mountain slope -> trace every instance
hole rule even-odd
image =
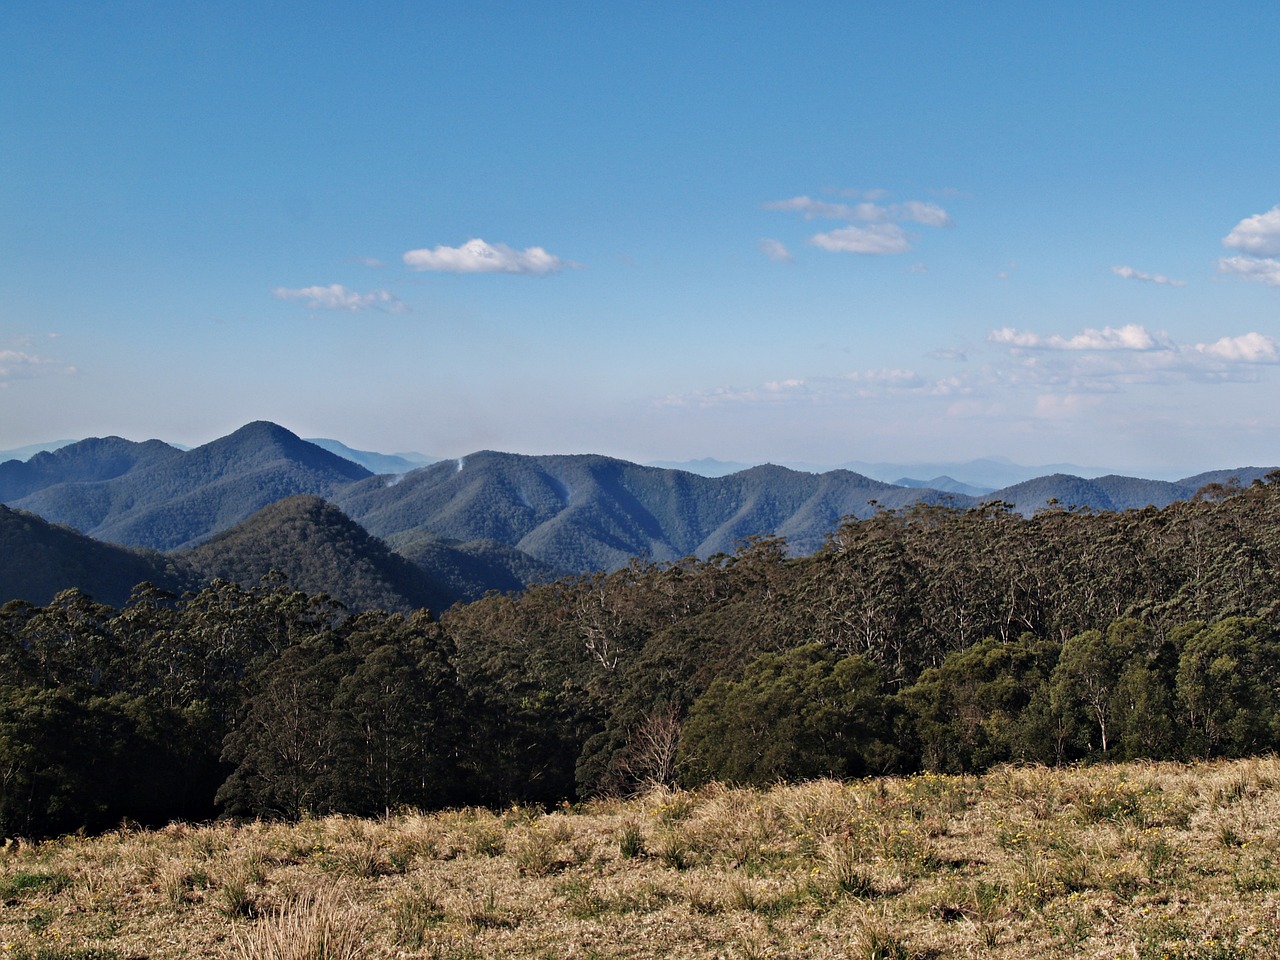
[[[257,421],[232,434],[186,452],[164,447],[169,452],[129,460],[124,454],[108,461],[113,470],[46,471],[42,478],[50,483],[25,495],[4,497],[9,504],[74,527],[96,538],[118,543],[171,550],[190,546],[241,521],[265,505],[301,492],[327,496],[339,487],[370,476],[369,470],[304,441],[278,425]],[[56,457],[74,448],[66,448],[49,456]],[[32,467],[42,454],[25,466]]]
[[[1065,474],[1055,474],[1030,480],[995,491],[983,498],[1011,503],[1018,512],[1029,515],[1050,505],[1052,501],[1064,508],[1086,507],[1093,510],[1123,511],[1151,506],[1164,507],[1172,503],[1193,498],[1200,489],[1209,484],[1237,482],[1244,486],[1271,473],[1275,468],[1246,467],[1229,470],[1213,471],[1171,482],[1110,475],[1088,480]]]
[[[145,580],[177,594],[193,586],[198,578],[185,564],[157,553],[101,543],[67,528],[51,524],[36,515],[0,506],[0,603],[17,599],[44,606],[61,590],[76,587],[100,602],[119,607],[127,601],[133,588]]]
[[[117,437],[83,439],[51,451],[37,453],[27,461],[11,460],[0,464],[0,502],[15,501],[38,491],[63,484],[89,483],[114,479],[135,470],[166,462],[181,455],[181,451],[157,440],[138,443]]]
[[[968,507],[989,500],[1005,500],[1026,515],[1053,504],[1097,510],[1126,510],[1191,498],[1203,484],[1238,478],[1244,485],[1270,471],[1259,467],[1217,471],[1170,483],[1109,475],[1090,480],[1060,472],[976,495],[882,482],[848,470],[808,473],[766,464],[719,477],[645,466],[601,456],[525,456],[485,451],[392,476],[375,476],[361,466],[271,423],[259,422],[189,452],[154,441],[138,444],[116,438],[83,441],[28,461],[0,464],[0,500],[107,541],[167,550],[187,549],[234,526],[269,504],[297,494],[310,494],[334,503],[370,533],[411,554],[427,571],[465,593],[526,574],[540,579],[550,570],[584,573],[620,567],[636,556],[662,561],[732,551],[744,538],[776,534],[786,537],[791,553],[802,554],[816,550],[842,519],[923,502]]]
[[[616,568],[638,555],[661,561],[731,550],[745,537],[777,533],[788,536],[796,553],[815,549],[843,515],[868,516],[878,508],[871,501],[891,508],[922,500],[930,502],[953,498],[938,492],[900,488],[844,471],[814,476],[767,464],[718,479],[644,466],[600,456],[526,456],[487,452],[413,471],[391,484],[381,477],[354,484],[335,495],[335,503],[374,534],[395,541],[414,532],[465,541],[489,539],[515,547],[552,567],[581,572]]]
[[[291,587],[309,594],[326,593],[352,610],[380,609],[393,612],[404,612],[423,607],[439,612],[457,599],[407,559],[391,552],[386,546],[344,515],[337,507],[311,495],[297,495],[269,504],[241,523],[179,556],[208,579],[223,578],[250,587],[275,570],[284,574]]]
[[[426,534],[411,532],[388,539],[388,544],[395,552],[416,564],[458,601],[467,602],[478,599],[490,591],[509,592],[522,590],[530,584],[549,582],[563,576],[566,572],[538,560],[516,548],[490,540],[457,541]]]

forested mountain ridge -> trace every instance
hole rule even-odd
[[[752,539],[730,554],[666,563],[632,562],[615,572],[568,578],[450,608],[441,616],[349,610],[276,579],[247,589],[222,579],[181,597],[142,586],[120,610],[67,590],[45,605],[0,604],[0,833],[26,835],[180,816],[296,817],[330,812],[377,813],[403,805],[540,803],[714,780],[743,783],[919,770],[974,772],[996,764],[1250,756],[1280,750],[1280,478],[1279,474],[1244,488],[1216,487],[1167,507],[1120,512],[1045,510],[1028,519],[997,503],[963,510],[920,503],[842,524],[817,552],[794,558],[779,539]],[[269,511],[332,518],[333,507],[303,499]]]
[[[987,502],[1007,502],[1024,515],[1055,505],[1103,510],[1123,510],[1165,505],[1193,497],[1202,484],[1162,482],[1111,476],[1092,481],[1061,474],[978,497],[886,483],[841,469],[815,475],[768,464],[715,478],[592,455],[527,456],[486,451],[410,472],[390,483],[377,477],[345,487],[333,498],[351,517],[390,542],[416,531],[464,540],[491,539],[505,543],[553,566],[582,573],[620,568],[635,556],[661,561],[729,552],[749,536],[775,535],[786,538],[789,551],[800,556],[816,550],[845,517],[861,518],[915,504],[943,504],[963,509]],[[1271,472],[1267,469],[1248,468],[1203,475],[1201,479],[1236,478],[1245,485]]]
[[[85,439],[51,451],[37,453],[27,461],[11,460],[0,463],[0,502],[11,503],[36,492],[65,484],[78,484],[108,481],[181,455],[181,451],[158,440],[137,443],[117,437]]]
[[[1192,497],[1201,485],[1234,477],[1246,484],[1269,471],[1257,468],[1213,472],[1173,483],[1112,476],[1089,480],[1062,474],[1030,480],[980,497],[882,482],[842,469],[815,475],[768,464],[714,478],[593,455],[530,456],[485,451],[391,476],[379,476],[276,425],[260,421],[188,452],[152,440],[140,445],[116,438],[83,441],[27,461],[0,464],[0,501],[106,541],[163,550],[187,549],[235,525],[269,504],[292,495],[310,494],[335,503],[349,516],[396,549],[410,543],[428,544],[436,557],[451,544],[472,544],[454,560],[473,569],[454,584],[468,596],[484,583],[507,582],[521,570],[534,570],[528,582],[558,570],[582,573],[620,568],[636,556],[662,561],[731,551],[745,537],[783,535],[793,555],[815,551],[846,516],[863,518],[916,503],[944,503],[961,508],[999,500],[1028,515],[1052,505],[1113,511],[1164,505]],[[521,553],[494,553],[498,546]]]
[[[418,530],[461,540],[490,539],[509,544],[554,567],[581,572],[617,568],[638,555],[661,561],[728,551],[747,536],[785,535],[797,554],[814,550],[845,515],[867,516],[877,510],[874,500],[886,508],[949,499],[947,494],[898,487],[839,470],[817,476],[765,464],[719,479],[640,465],[598,455],[529,456],[486,451],[416,470],[389,484],[378,477],[351,485],[333,497],[345,512],[375,534],[390,539]]]
[[[176,594],[199,585],[199,575],[180,560],[145,549],[127,548],[94,540],[65,527],[52,524],[35,515],[0,505],[0,604],[11,599],[20,599],[37,605],[48,604],[62,589],[77,588],[107,604],[120,607],[127,602],[135,585],[147,581]]]
[[[427,535],[403,541],[395,552],[327,502],[305,494],[278,500],[195,548],[167,554],[101,542],[27,512],[0,506],[0,604],[13,600],[45,605],[64,590],[78,590],[98,602],[119,608],[129,600],[135,586],[145,581],[172,595],[197,590],[220,578],[247,589],[282,577],[297,589],[333,598],[351,612],[429,610],[436,615],[456,603],[476,600],[491,590],[512,591],[565,574],[514,549],[491,541],[458,542]]]
[[[439,613],[460,597],[432,579],[423,568],[394,552],[332,505],[317,497],[301,493],[268,505],[243,522],[178,555],[209,581],[221,578],[249,588],[278,572],[296,589],[312,594],[325,594],[352,610],[380,610],[403,613],[423,608]]]
[[[1246,467],[1233,470],[1211,471],[1177,481],[1161,481],[1113,475],[1087,479],[1065,474],[1055,474],[1026,481],[1007,487],[975,500],[1007,502],[1025,516],[1055,505],[1073,509],[1083,508],[1098,511],[1120,511],[1140,509],[1150,506],[1163,507],[1175,502],[1192,499],[1201,489],[1212,484],[1235,484],[1245,486],[1270,474],[1275,468]]]
[[[85,452],[80,443],[47,455],[68,468],[59,474],[48,468],[41,476],[58,481],[4,500],[11,506],[31,511],[53,522],[64,523],[95,538],[125,545],[172,550],[191,546],[239,522],[269,503],[302,492],[326,497],[344,485],[372,476],[368,470],[304,441],[280,426],[256,421],[225,437],[185,452],[167,447],[162,451],[147,444],[126,446],[127,440],[112,444],[123,452],[108,462],[115,472],[101,471],[96,475],[82,464]],[[39,455],[21,466],[42,468],[53,461]],[[125,462],[140,446],[151,452],[130,465]],[[13,471],[30,485],[36,471]]]

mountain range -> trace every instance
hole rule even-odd
[[[247,582],[277,568],[303,589],[328,592],[352,606],[432,607],[561,575],[619,568],[637,556],[663,561],[732,551],[746,537],[782,535],[796,555],[815,551],[842,519],[923,502],[967,507],[999,499],[1028,514],[1055,503],[1064,509],[1125,510],[1186,500],[1208,483],[1251,482],[1272,468],[1237,468],[1169,481],[1110,476],[1088,479],[1058,472],[976,495],[944,476],[932,487],[910,479],[897,485],[846,470],[811,473],[765,464],[716,478],[593,455],[530,456],[487,451],[407,469],[408,456],[354,451],[335,441],[308,442],[276,424],[257,421],[211,443],[186,451],[154,440],[139,444],[116,437],[84,440],[0,465],[0,503],[6,504],[4,552],[11,558],[61,541],[74,532],[97,541],[136,549],[178,583],[217,576]],[[0,599],[15,596],[10,574],[0,569]],[[376,472],[341,454],[345,451],[387,468]],[[35,517],[56,525],[31,540]]]

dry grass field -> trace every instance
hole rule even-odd
[[[377,821],[327,817],[294,824],[192,825],[7,845],[0,854],[0,941],[4,957],[37,960],[216,957],[309,960],[356,958],[775,958],[1113,958],[1221,960],[1280,957],[1280,760],[1264,759],[1202,765],[1140,764],[1072,769],[1002,768],[981,777],[916,776],[843,783],[827,781],[756,791],[717,787],[548,811],[523,808],[398,814]]]

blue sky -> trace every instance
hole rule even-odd
[[[1067,461],[1153,475],[1280,461],[1280,57],[1280,8],[1268,4],[1082,3],[1045,11],[1026,3],[853,3],[723,4],[125,3],[14,4],[0,17],[0,449],[59,438],[112,434],[198,444],[258,418],[361,448],[452,456],[486,448],[535,453],[599,452],[639,461],[710,456],[737,461],[960,460],[995,454],[1028,464]]]

